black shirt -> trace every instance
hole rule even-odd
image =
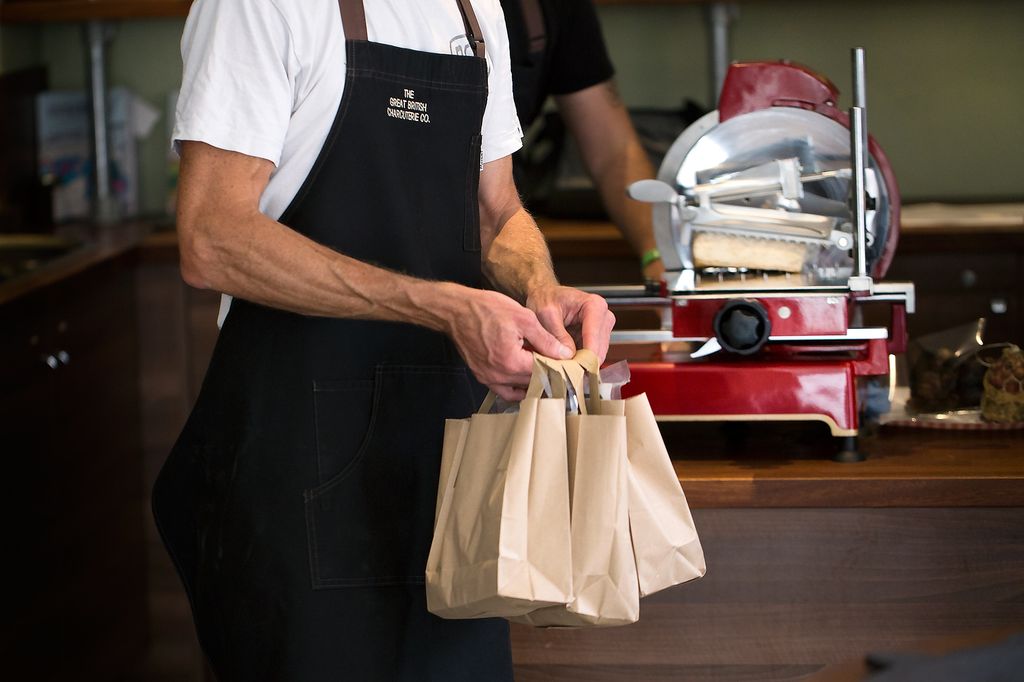
[[[547,96],[567,94],[578,91],[610,79],[614,72],[603,38],[597,14],[591,0],[501,0],[509,37],[515,103],[522,128],[526,130],[538,115]],[[545,42],[542,52],[532,52],[523,5],[532,2],[538,4],[543,18]]]

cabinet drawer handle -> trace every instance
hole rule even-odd
[[[61,364],[65,365],[69,365],[71,360],[69,353],[61,349],[56,355],[57,360],[58,359]]]
[[[47,355],[42,358],[43,363],[51,369],[55,370],[59,368],[60,362],[56,356],[51,354],[52,355]]]

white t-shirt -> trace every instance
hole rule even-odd
[[[186,21],[181,46],[184,70],[172,138],[176,147],[182,140],[201,141],[219,148],[267,159],[276,165],[260,201],[261,212],[276,220],[287,208],[315,162],[332,125],[343,91],[346,64],[345,39],[337,0],[195,0]],[[364,0],[368,40],[432,53],[459,53],[469,47],[457,0]],[[488,67],[488,98],[482,125],[482,159],[484,163],[509,155],[521,147],[522,134],[514,104],[507,33],[499,0],[472,0],[485,42]],[[226,313],[229,300],[226,296],[219,323]]]

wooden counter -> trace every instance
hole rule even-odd
[[[639,624],[604,630],[539,630],[513,626],[513,649],[518,682],[625,679],[636,682],[671,680],[796,680],[836,663],[861,660],[868,651],[913,649],[921,640],[965,637],[994,629],[1024,631],[1024,435],[1024,431],[959,432],[887,427],[860,439],[868,460],[851,465],[830,461],[834,446],[825,427],[817,424],[662,424],[662,430],[691,506],[709,566],[704,579],[644,599]],[[893,268],[893,279],[908,278],[917,284],[919,309],[910,321],[911,333],[927,333],[973,317],[990,316],[990,333],[1024,342],[1021,294],[1024,289],[1024,210],[926,209],[910,209]],[[636,259],[612,224],[596,221],[541,220],[559,276],[570,284],[638,282]],[[1003,314],[991,311],[1001,301]]]
[[[640,623],[622,628],[583,630],[542,630],[513,626],[513,649],[518,682],[574,680],[796,680],[836,663],[860,660],[867,651],[911,649],[922,640],[969,636],[982,631],[1024,629],[1024,431],[955,432],[888,426],[861,438],[860,448],[869,455],[866,461],[847,465],[829,459],[835,447],[825,426],[817,424],[720,424],[662,423],[662,431],[691,506],[708,562],[707,576],[643,600]],[[928,207],[903,229],[892,278],[907,277],[917,284],[919,311],[910,321],[911,333],[923,333],[987,314],[998,302],[1003,312],[989,321],[994,334],[1024,341],[1020,299],[1024,286],[1024,209],[967,214],[973,209],[956,209],[949,225],[941,223],[951,214]],[[539,219],[559,276],[569,284],[628,283],[640,280],[636,260],[615,228],[604,222]],[[979,226],[975,218],[996,215]]]
[[[4,636],[0,645],[0,678],[14,680],[123,679],[145,653],[149,633],[144,515],[148,516],[143,485],[138,382],[139,347],[134,314],[135,240],[123,233],[96,240],[0,286],[0,453],[4,456],[6,488],[0,513],[5,544],[12,590],[4,605]]]
[[[66,225],[57,229],[57,235],[81,244],[64,255],[42,264],[33,271],[4,282],[0,282],[0,306],[42,289],[59,283],[104,262],[111,260],[138,247],[156,227],[154,221],[126,221],[112,226],[98,226],[94,224]],[[170,234],[175,234],[171,229]]]
[[[833,446],[824,425],[812,424],[717,425],[661,424],[676,463],[676,470],[694,508],[721,508],[1012,507],[1024,507],[1024,431],[945,431],[885,426],[877,434],[861,437],[861,449],[869,456],[863,463],[839,463],[829,459]]]
[[[869,460],[854,464],[835,463],[822,456],[829,451],[827,428],[816,425],[661,425],[693,512],[708,564],[708,574],[700,580],[643,599],[640,622],[623,628],[580,630],[542,630],[513,625],[513,650],[518,682],[627,679],[636,682],[671,680],[794,680],[840,662],[860,660],[869,651],[912,650],[921,640],[966,637],[992,629],[1024,632],[1024,432],[954,432],[886,427],[863,441]]]

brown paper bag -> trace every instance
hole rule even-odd
[[[702,577],[707,572],[704,556],[689,507],[661,435],[656,419],[645,394],[622,400],[598,400],[592,408],[603,414],[625,415],[629,478],[629,518],[641,596],[646,596],[669,587]],[[590,351],[581,351],[576,357],[588,372],[597,373],[598,360]]]
[[[622,415],[592,414],[583,398],[583,370],[578,362],[545,360],[540,359],[554,371],[563,371],[578,398],[580,414],[566,415],[571,513],[573,599],[565,605],[540,609],[511,620],[538,626],[612,626],[635,622],[639,616],[639,595],[636,568],[629,530],[628,499],[629,482],[626,455],[626,420]]]
[[[426,591],[428,610],[444,618],[470,618],[520,615],[547,605],[566,603],[572,596],[571,552],[564,380],[547,376],[548,367],[535,361],[533,380],[517,414],[486,414],[494,398],[490,395],[479,412],[467,419],[446,421],[435,530],[426,568]],[[542,398],[544,383],[551,383],[553,398]]]

